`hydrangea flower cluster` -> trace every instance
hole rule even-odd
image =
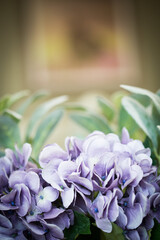
[[[28,161],[32,150],[30,144],[26,143],[23,146],[22,154],[17,148],[15,154],[11,149],[6,149],[5,153],[6,153],[5,157],[0,158],[0,239],[9,240],[15,239],[17,240],[36,239],[40,240],[51,239],[55,240],[64,238],[63,230],[73,224],[74,215],[71,209],[66,209],[59,204],[59,192],[42,179],[42,170],[37,168],[35,165]]]
[[[148,231],[153,227],[155,217],[160,223],[160,178],[156,176],[156,167],[152,166],[152,162],[150,149],[144,147],[141,141],[130,139],[128,132],[124,127],[121,139],[115,134],[111,133],[106,135],[102,132],[96,131],[88,136],[83,140],[74,137],[66,138],[65,145],[66,149],[65,151],[56,144],[48,145],[42,150],[39,156],[40,169],[28,162],[31,152],[31,146],[26,143],[23,147],[22,154],[17,148],[15,154],[11,149],[6,149],[6,155],[0,159],[0,236],[3,240],[7,235],[8,239],[32,239],[52,239],[64,239],[64,235],[63,230],[74,224],[74,217],[73,210],[87,215],[94,219],[97,226],[104,232],[112,233],[112,223],[116,224],[123,229],[123,233],[126,239],[148,240]]]

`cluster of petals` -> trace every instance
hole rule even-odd
[[[93,218],[98,228],[105,232],[112,233],[112,222],[122,228],[126,239],[148,240],[148,231],[153,227],[155,217],[160,223],[160,189],[159,185],[160,179],[156,177],[156,167],[152,166],[151,152],[149,148],[145,148],[141,141],[131,139],[127,130],[124,128],[120,139],[116,134],[111,133],[106,135],[102,132],[96,131],[89,135],[83,140],[73,137],[67,137],[65,143],[65,150],[56,144],[47,145],[42,150],[39,157],[40,170],[35,165],[28,161],[32,150],[29,144],[24,144],[21,153],[16,147],[16,153],[7,148],[4,157],[0,158],[0,237],[11,239],[13,235],[18,239],[30,239],[31,234],[34,239],[47,239],[56,240],[64,238],[64,229],[75,223],[73,211],[77,211]]]
[[[151,202],[160,201],[160,195],[158,195],[155,182],[156,176],[156,167],[152,166],[151,152],[149,148],[145,148],[141,141],[131,139],[127,130],[123,128],[121,139],[115,134],[111,133],[106,135],[102,132],[96,131],[91,134],[82,140],[73,137],[67,138],[65,143],[66,151],[62,149],[56,144],[46,146],[40,154],[39,161],[42,168],[42,176],[44,180],[52,186],[54,190],[58,190],[65,208],[71,207],[71,208],[88,214],[95,219],[97,227],[103,231],[109,233],[112,231],[112,223],[114,222],[121,227],[124,231],[126,238],[131,239],[147,239],[148,235],[148,231],[153,225],[153,216],[151,208]]]
[[[21,153],[17,147],[15,154],[11,149],[6,149],[5,156],[0,158],[0,229],[0,239],[5,239],[10,240],[14,239],[21,240],[29,239],[46,240],[46,239],[53,240],[63,239],[64,235],[63,230],[73,224],[74,215],[72,210],[63,208],[63,206],[58,205],[58,200],[59,194],[58,190],[54,189],[42,179],[41,169],[38,169],[32,162],[28,162],[32,150],[30,144],[25,143]]]

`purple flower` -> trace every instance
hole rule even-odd
[[[124,231],[125,238],[128,240],[136,240],[134,239],[139,240],[148,240],[149,237],[147,231],[144,227],[138,227],[136,230]]]
[[[1,158],[0,159],[0,193],[3,192],[3,188],[7,187],[8,185],[8,179],[11,173],[13,168],[11,160],[10,161],[7,157],[3,157]]]
[[[120,198],[124,195],[123,194],[120,190],[115,188],[113,193],[109,189],[105,195],[102,195],[100,192],[93,202],[88,205],[88,210],[89,212],[95,219],[97,226],[98,227],[105,232],[110,233],[112,230],[112,226],[111,222],[115,222],[119,215],[119,209],[118,202],[118,198]]]
[[[14,171],[11,175],[9,179],[9,186],[13,189],[16,184],[20,184],[22,183],[26,185],[30,191],[34,191],[32,192],[37,193],[39,192],[40,184],[40,180],[38,174],[33,171],[25,172],[27,171],[16,170],[18,171]]]
[[[25,216],[27,213],[30,206],[31,201],[31,197],[29,189],[23,183],[21,184],[17,184],[15,185],[13,190],[7,194],[1,197],[0,210],[16,210],[19,216]]]
[[[51,162],[43,169],[42,174],[43,179],[53,187],[53,189],[54,189],[60,192],[64,207],[69,207],[69,205],[73,202],[74,196],[74,190],[73,185],[68,186],[66,182],[61,175],[61,171],[59,172],[52,167],[52,163],[55,164],[52,162]],[[69,162],[68,165],[69,167]],[[71,170],[70,168],[69,171]]]
[[[61,148],[56,144],[50,144],[52,145],[47,145],[42,151],[39,156],[39,162],[41,167],[44,168],[50,161],[55,160],[61,160],[61,159],[65,161],[66,159],[67,161],[69,157],[67,153]]]
[[[6,156],[6,157],[12,161],[15,168],[17,169],[21,169],[22,170],[26,168],[24,167],[26,167],[32,151],[31,145],[27,143],[26,142],[23,146],[22,151],[21,153],[16,145],[15,149],[16,147],[16,152],[14,153],[11,149],[7,149],[5,150]]]
[[[75,137],[67,137],[65,141],[65,147],[69,156],[70,156],[72,160],[74,160],[81,154],[83,141],[79,139],[78,139]]]
[[[150,213],[153,218],[155,218],[160,224],[160,194],[159,192],[155,192],[154,194],[150,196],[150,201],[151,209]]]
[[[119,202],[119,204],[121,207],[120,213],[117,219],[117,224],[122,228],[131,229],[135,229],[139,226],[140,226],[142,222],[144,217],[146,216],[149,211],[149,200],[144,194],[139,192],[137,193],[134,192],[133,188],[128,191],[128,195],[127,197],[123,197]],[[124,221],[122,220],[125,219]]]
[[[11,239],[20,240],[27,240],[27,239],[24,235],[24,230],[25,232],[26,228],[22,222],[16,215],[12,215],[12,217],[8,218],[5,216],[1,214],[0,215],[0,239],[13,240]]]
[[[43,189],[42,188],[36,197],[36,200],[38,209],[39,209],[43,212],[49,212],[51,210],[52,206],[52,202],[53,202],[59,197],[59,193],[58,190],[54,189],[50,186],[48,186]]]
[[[32,221],[27,221],[23,218],[22,220],[24,224],[30,231],[33,236],[45,237],[43,238],[45,239],[51,240],[58,239],[64,239],[64,235],[63,231],[65,228],[69,228],[72,223],[73,225],[73,212],[70,210],[66,210],[62,208],[51,207],[53,208],[48,212],[40,215],[39,218],[36,219]]]

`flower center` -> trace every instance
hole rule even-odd
[[[45,234],[49,232],[48,228],[47,230],[46,228],[44,231]]]
[[[31,209],[30,214],[32,217],[34,214],[34,213]]]
[[[13,201],[12,200],[10,204],[12,205],[10,206],[15,206],[15,202]]]
[[[96,213],[98,213],[98,208],[95,208],[94,211]]]
[[[104,175],[100,178],[104,181],[106,178],[106,176]]]
[[[126,180],[124,179],[122,180],[123,186],[125,184]]]
[[[64,187],[62,184],[60,187],[63,191]]]
[[[125,208],[126,207],[127,207],[128,204],[125,200],[123,204]]]
[[[43,200],[45,198],[41,195],[40,194],[40,199]]]

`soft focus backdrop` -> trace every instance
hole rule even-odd
[[[160,87],[159,79],[160,75],[160,69],[159,65],[160,59],[160,27],[159,6],[158,1],[130,1],[126,0],[122,1],[113,0],[99,1],[47,0],[33,0],[35,1],[16,0],[12,1],[6,0],[0,2],[0,90],[0,94],[11,93],[23,89],[30,89],[33,91],[41,88],[50,89],[53,95],[68,94],[74,96],[88,91],[100,91],[109,93],[117,90],[122,83],[144,87],[154,91]]]

